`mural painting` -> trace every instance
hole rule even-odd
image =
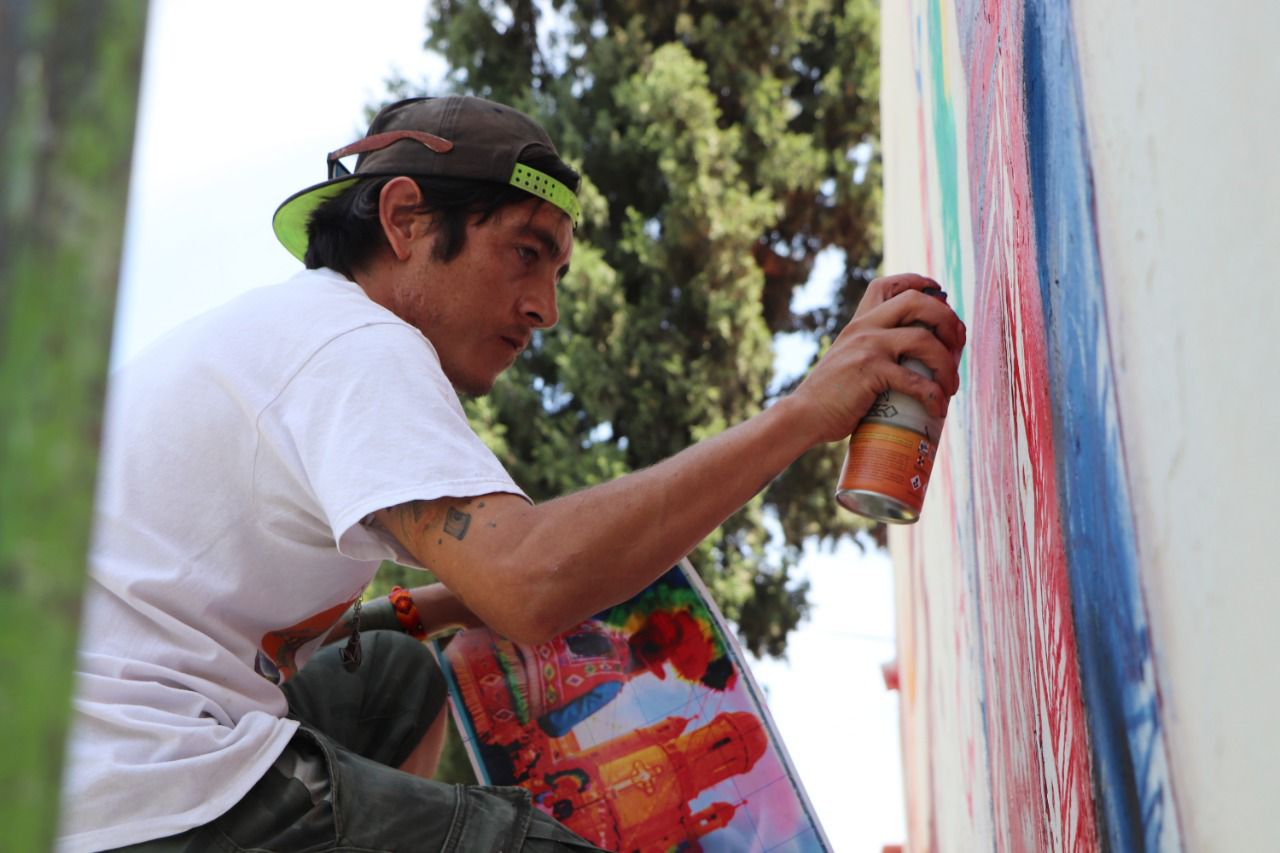
[[[534,805],[603,849],[654,853],[681,850],[733,853],[818,853],[831,850],[733,637],[687,561],[669,571],[634,598],[601,613],[548,642],[533,646],[515,643],[484,628],[472,628],[434,646],[449,682],[454,710],[478,778],[486,784],[523,786],[531,793]]]

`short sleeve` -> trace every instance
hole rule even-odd
[[[397,322],[366,325],[339,335],[317,350],[288,382],[260,419],[260,441],[273,447],[314,502],[313,508],[332,532],[338,550],[351,558],[365,560],[393,559],[414,564],[401,550],[359,523],[376,510],[415,500],[475,496],[503,491],[526,497],[470,427],[459,399],[444,374],[434,348],[415,328]]]

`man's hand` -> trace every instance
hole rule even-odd
[[[921,292],[928,288],[940,288],[934,280],[911,273],[875,279],[869,286],[853,319],[841,332],[830,349],[792,395],[812,409],[811,428],[817,442],[836,441],[848,437],[880,393],[892,388],[920,400],[933,416],[945,416],[950,397],[959,389],[958,363],[967,335],[963,324],[944,300]],[[902,358],[918,358],[935,373],[932,381],[901,365]]]

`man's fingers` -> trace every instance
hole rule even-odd
[[[914,358],[924,363],[934,374],[934,381],[945,390],[948,395],[956,393],[959,389],[958,359],[956,352],[925,328],[910,326],[887,331],[892,340],[893,350],[899,361],[903,358]]]
[[[934,371],[940,384],[954,392],[959,387],[958,361],[965,342],[966,333],[963,324],[949,308],[937,299],[916,293],[904,293],[868,316],[847,325],[838,337],[836,345],[866,352],[869,346],[895,361],[905,357],[919,358]]]
[[[901,365],[887,365],[884,376],[890,387],[919,400],[932,416],[941,418],[946,416],[948,410],[950,395],[938,381],[931,380]]]
[[[886,310],[895,310],[897,315],[895,325],[909,326],[915,323],[924,324],[951,352],[958,352],[963,349],[966,339],[966,331],[963,323],[951,308],[941,300],[914,292],[904,293],[886,306]]]
[[[907,273],[877,278],[870,283],[856,313],[861,314],[874,308],[908,290],[922,291],[928,289],[936,289],[941,290],[941,286],[934,280],[928,277],[912,273]]]
[[[860,310],[856,319],[863,325],[868,324],[886,329],[909,326],[918,323],[928,327],[948,349],[957,352],[963,349],[967,338],[967,332],[963,323],[944,300],[922,293],[918,287],[904,287],[898,294],[865,313]]]

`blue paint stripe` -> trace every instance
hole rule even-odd
[[[1101,267],[1097,245],[1092,180],[1069,6],[1064,0],[1025,0],[1023,42],[1030,176],[1054,418],[1057,469],[1079,661],[1089,728],[1100,833],[1112,851],[1177,849],[1181,846],[1165,757],[1148,624],[1141,594],[1138,562],[1118,424],[1112,360],[1108,344]]]

